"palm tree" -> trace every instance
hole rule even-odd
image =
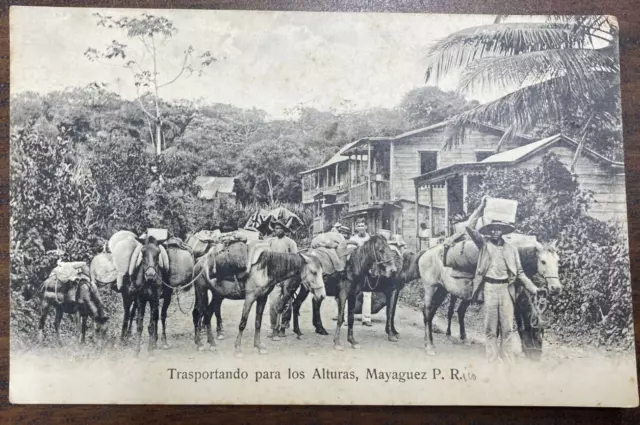
[[[452,119],[445,145],[449,147],[464,142],[465,128],[476,122],[489,123],[507,128],[498,148],[516,134],[535,133],[543,127],[549,132],[561,130],[583,138],[602,128],[607,128],[620,138],[620,117],[619,70],[617,44],[618,24],[612,16],[547,17],[546,22],[504,23],[505,16],[498,16],[493,24],[464,29],[437,42],[430,48],[427,58],[426,82],[438,83],[453,72],[462,72],[457,89],[460,95],[506,93],[495,100],[466,111]]]

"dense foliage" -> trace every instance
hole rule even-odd
[[[549,310],[554,332],[565,337],[579,335],[594,343],[630,346],[633,342],[628,244],[626,231],[614,225],[592,218],[586,214],[591,203],[595,202],[589,193],[580,189],[575,178],[555,154],[547,154],[538,168],[529,170],[497,169],[489,171],[477,191],[470,193],[470,206],[475,208],[483,195],[514,199],[518,201],[518,230],[523,233],[534,235],[542,242],[557,241],[560,259],[560,279],[564,287],[563,293],[552,298]]]

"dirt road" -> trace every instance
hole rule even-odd
[[[54,346],[51,334],[44,346],[13,350],[11,361],[11,401],[16,402],[66,402],[85,403],[106,402],[123,403],[297,403],[470,404],[493,404],[499,396],[502,404],[520,404],[535,395],[527,404],[557,404],[556,390],[569,389],[567,382],[576,387],[576,399],[563,397],[562,404],[585,403],[581,389],[606,384],[613,388],[635,387],[635,369],[632,356],[604,359],[609,355],[602,351],[563,347],[545,340],[545,357],[538,365],[520,358],[517,374],[501,375],[486,366],[481,340],[474,328],[474,309],[469,311],[468,332],[473,344],[462,344],[439,333],[434,334],[437,356],[427,356],[424,350],[422,312],[405,305],[398,305],[396,326],[401,335],[399,342],[389,342],[384,331],[384,311],[374,316],[373,327],[364,327],[357,321],[354,333],[362,348],[353,350],[346,341],[346,326],[342,332],[345,351],[333,350],[332,336],[322,336],[315,333],[311,324],[311,304],[308,300],[302,307],[300,322],[304,334],[299,340],[289,329],[287,337],[277,342],[267,339],[269,328],[268,311],[264,315],[262,335],[269,354],[261,355],[253,346],[254,315],[250,316],[243,343],[244,358],[234,357],[234,343],[243,302],[225,300],[223,305],[226,339],[216,341],[216,351],[197,351],[193,339],[192,315],[180,313],[175,298],[169,310],[168,329],[169,349],[158,349],[151,360],[147,352],[148,334],[146,324],[143,333],[143,348],[139,357],[134,356],[132,346],[108,347],[101,351],[92,344],[81,346],[70,336],[66,336],[63,348]],[[323,304],[322,315],[325,327],[332,333],[335,325],[336,305],[331,297]],[[239,379],[222,380],[218,379],[194,380],[188,373],[208,373],[208,378],[219,372],[243,374]],[[121,311],[117,311],[110,322],[111,337],[116,341],[121,322]],[[595,393],[596,402],[611,404],[621,400],[612,393],[610,401]],[[428,380],[408,380],[406,373],[420,371]],[[191,305],[192,293],[180,297],[184,310]],[[445,318],[439,315],[435,320],[436,327],[444,330]],[[457,336],[457,322],[452,332]]]

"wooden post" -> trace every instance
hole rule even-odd
[[[329,187],[330,179],[329,181],[330,176],[329,171],[329,167],[327,167],[326,170],[326,178],[325,187]]]
[[[368,146],[368,154],[367,161],[368,165],[367,169],[368,177],[368,197],[367,204],[371,204],[372,191],[371,172],[371,163],[372,159],[371,154],[372,150],[371,141],[369,141]]]
[[[433,185],[429,183],[429,225],[430,237],[433,238],[434,236],[434,231],[433,210]]]
[[[394,171],[394,156],[395,150],[393,141],[391,141],[390,144],[389,165],[389,188],[390,200],[394,199],[393,185]]]
[[[450,236],[449,231],[449,202],[448,183],[448,179],[444,179],[445,205],[445,213],[444,211],[445,219],[445,237],[446,237]]]
[[[584,127],[582,137],[577,148],[574,156],[571,163],[570,167],[570,171],[573,175],[575,168],[576,164],[581,154],[584,144],[588,130],[588,126],[594,115],[595,114],[591,114]]]
[[[335,165],[335,180],[334,184],[337,185],[338,185],[339,181],[339,166],[340,162],[337,162]]]
[[[468,203],[467,199],[468,189],[468,176],[467,174],[463,174],[462,178],[463,188],[463,195],[462,193],[463,199],[463,211],[466,215],[468,212]]]
[[[353,169],[351,154],[349,154],[348,157],[348,168],[347,185],[350,189],[352,182],[352,174],[353,172],[352,167]]]
[[[422,249],[420,235],[420,231],[419,208],[419,183],[414,181],[415,189],[415,216],[416,238],[416,242],[417,252],[420,252]]]

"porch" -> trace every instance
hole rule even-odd
[[[433,171],[414,178],[415,194],[415,204],[427,204],[429,213],[425,229],[416,224],[415,233],[421,243],[425,242],[429,245],[442,238],[450,236],[455,232],[454,227],[456,223],[466,221],[470,213],[469,208],[469,194],[480,186],[486,168],[484,164],[472,163],[468,164],[459,164]],[[435,216],[441,213],[441,217]]]

